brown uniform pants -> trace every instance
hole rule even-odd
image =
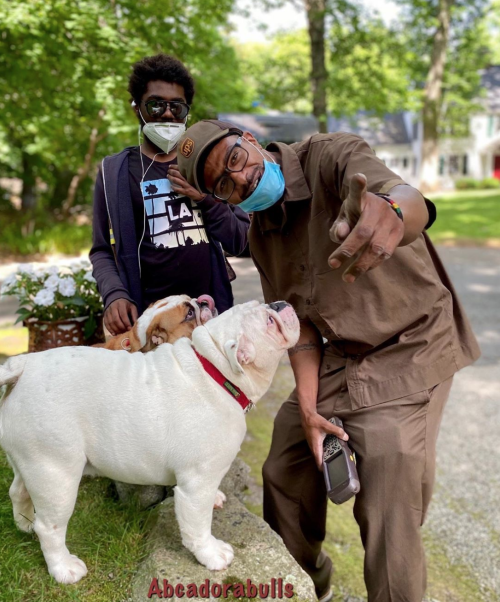
[[[359,526],[365,553],[364,572],[369,602],[421,602],[426,588],[426,565],[420,530],[431,498],[435,471],[435,448],[442,414],[452,383],[452,377],[433,388],[398,399],[353,411],[345,381],[345,369],[339,368],[346,361],[329,355],[328,347],[321,366],[317,410],[325,419],[335,415],[341,418],[350,437],[349,444],[356,454],[361,489],[355,500],[354,516]],[[319,596],[328,589],[332,572],[332,562],[321,549],[325,534],[327,499],[323,475],[316,467],[302,428],[296,392],[282,405],[275,419],[271,450],[263,468],[264,486],[264,518],[281,537],[294,558],[312,578]]]

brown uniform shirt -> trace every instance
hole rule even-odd
[[[347,194],[351,175],[360,172],[366,174],[369,191],[385,193],[395,186],[405,183],[381,162],[362,138],[348,133],[316,134],[305,142],[289,145],[274,142],[266,148],[278,154],[286,184],[283,202],[254,215],[249,235],[251,253],[260,274],[266,302],[284,300],[292,304],[300,319],[309,319],[338,352],[339,365],[345,364],[349,393],[354,407],[364,407],[406,396],[432,387],[480,357],[479,347],[449,278],[428,236],[424,232],[411,244],[398,248],[390,259],[350,284],[342,280],[343,267],[333,271],[326,260],[339,245],[330,240],[329,231]]]

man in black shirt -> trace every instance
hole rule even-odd
[[[187,294],[195,298],[206,293],[212,294],[219,312],[231,307],[233,300],[224,250],[234,255],[241,253],[247,245],[248,215],[240,209],[219,203],[210,195],[201,194],[184,180],[176,168],[176,144],[183,132],[194,94],[194,83],[183,63],[169,56],[161,54],[141,60],[134,65],[128,88],[143,133],[141,146],[126,148],[123,152],[104,158],[96,183],[94,202],[93,245],[90,254],[96,280],[105,305],[104,323],[112,335],[127,331],[146,307],[161,298],[174,294]]]

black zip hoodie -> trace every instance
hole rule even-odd
[[[106,309],[113,301],[119,298],[127,299],[136,305],[140,314],[144,311],[140,278],[139,257],[129,180],[128,157],[133,147],[129,147],[117,154],[104,158],[97,177],[94,194],[93,217],[93,243],[89,256],[93,266],[93,274]],[[232,255],[240,255],[247,245],[247,234],[250,223],[248,215],[237,207],[217,202],[210,194],[203,199],[196,204],[202,211],[206,231],[209,237],[212,273],[210,294],[214,299],[219,314],[233,305],[233,297],[223,250]]]

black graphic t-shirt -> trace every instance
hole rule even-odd
[[[141,160],[138,148],[132,150],[129,156],[129,176],[138,245],[144,233],[140,249],[141,279],[145,307],[161,298],[176,294],[185,294],[196,297],[210,292],[211,268],[209,243],[201,212],[194,201],[173,191],[170,182],[167,178],[168,167],[177,160],[167,163],[153,162],[143,154],[142,158],[146,174],[141,189],[142,169]]]

